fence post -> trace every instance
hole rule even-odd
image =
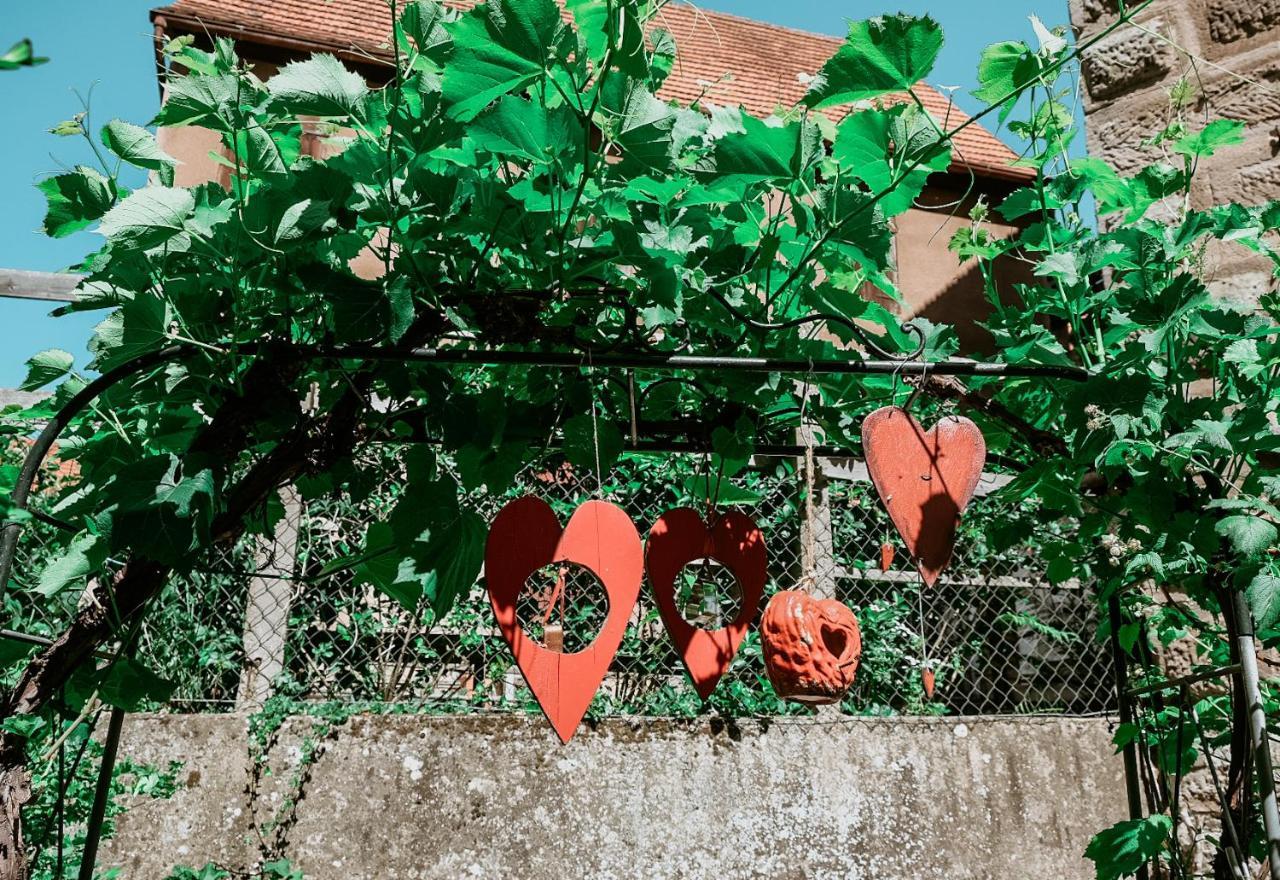
[[[270,697],[273,681],[284,669],[288,624],[297,556],[298,540],[303,508],[299,492],[292,486],[284,486],[279,493],[284,512],[271,539],[261,539],[255,556],[255,567],[260,573],[253,577],[248,588],[243,639],[245,661],[237,696],[237,709],[259,707]]]
[[[1258,794],[1261,804],[1269,870],[1272,880],[1280,880],[1280,819],[1267,725],[1260,687],[1253,619],[1245,594],[1240,590],[1234,589],[1230,592],[1237,628],[1236,636],[1241,670],[1240,674],[1248,709],[1250,741],[1254,751]]]

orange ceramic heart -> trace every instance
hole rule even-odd
[[[589,501],[576,509],[563,531],[553,510],[539,498],[525,497],[508,503],[494,520],[486,542],[485,575],[490,599],[500,628],[527,683],[562,742],[568,742],[584,716],[617,651],[638,598],[643,572],[643,552],[639,535],[625,511],[604,501]],[[589,569],[602,582],[609,601],[608,615],[600,632],[590,645],[572,655],[551,651],[529,638],[516,617],[517,601],[529,576],[544,566],[560,562],[573,563]]]
[[[968,418],[946,416],[927,432],[909,413],[898,407],[884,407],[869,414],[863,422],[862,435],[865,459],[871,479],[894,524],[917,563],[925,584],[932,585],[950,562],[960,516],[976,490],[986,458],[985,440],[979,428]]]
[[[646,567],[656,603],[669,635],[681,657],[700,696],[706,700],[729,667],[756,612],[764,590],[767,566],[763,535],[751,519],[737,512],[720,513],[709,530],[697,512],[688,508],[679,508],[664,513],[651,529],[646,548]],[[709,557],[727,567],[734,576],[741,592],[741,606],[736,618],[723,628],[709,631],[694,626],[684,619],[677,607],[674,584],[679,572],[690,562]]]

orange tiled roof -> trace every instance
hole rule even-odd
[[[655,24],[671,32],[678,46],[677,64],[659,95],[687,103],[699,97],[723,105],[740,105],[758,117],[797,103],[808,87],[801,81],[816,73],[842,42],[839,38],[798,31],[723,13],[702,10],[683,3],[672,3],[662,10]],[[331,51],[349,59],[389,57],[390,11],[384,0],[181,0],[153,12],[153,18],[169,31],[223,34],[243,42],[266,42],[294,49]],[[956,136],[953,168],[1017,181],[1031,176],[1028,169],[1010,167],[1015,152],[985,129],[976,124]],[[950,128],[968,117],[933,88],[922,84],[917,91],[926,107]],[[462,9],[473,5],[475,0],[447,0],[447,5]]]

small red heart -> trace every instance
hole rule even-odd
[[[669,635],[681,657],[700,697],[707,699],[731,664],[762,597],[767,575],[767,564],[763,535],[751,519],[737,512],[720,513],[709,530],[697,512],[687,507],[665,512],[652,527],[646,546],[646,567],[656,603]],[[677,609],[674,582],[681,570],[692,561],[708,557],[724,565],[734,576],[741,591],[741,606],[736,618],[723,628],[711,631],[692,626]]]
[[[638,532],[625,512],[611,503],[591,500],[577,508],[563,531],[553,510],[539,498],[524,497],[508,503],[495,518],[487,538],[485,564],[487,588],[497,621],[533,694],[562,742],[567,743],[576,731],[620,646],[628,621],[637,602],[643,574],[643,552]],[[551,651],[535,643],[518,623],[516,604],[529,576],[542,567],[561,562],[581,565],[599,577],[608,597],[608,615],[596,640],[580,651],[568,654]]]
[[[950,562],[960,517],[976,490],[986,458],[986,444],[980,429],[968,418],[947,416],[926,432],[909,413],[898,407],[884,407],[869,414],[863,422],[862,435],[865,459],[871,479],[894,524],[917,563],[925,584],[931,586]]]

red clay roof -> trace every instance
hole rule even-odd
[[[700,97],[722,105],[740,105],[753,115],[766,116],[778,108],[794,106],[807,89],[805,82],[842,43],[842,39],[789,29],[728,14],[702,10],[683,3],[671,3],[661,11],[655,24],[673,33],[678,51],[676,66],[659,95],[687,103]],[[209,32],[245,42],[269,42],[290,48],[330,51],[348,58],[387,58],[391,26],[390,11],[385,0],[178,0],[173,5],[153,11],[153,18],[169,32]],[[1015,181],[1032,176],[1028,169],[1010,167],[1015,152],[985,129],[975,124],[956,136],[953,168]],[[926,107],[950,128],[969,118],[936,90],[923,84],[916,90]],[[475,0],[447,0],[447,5],[462,9],[473,5]]]

